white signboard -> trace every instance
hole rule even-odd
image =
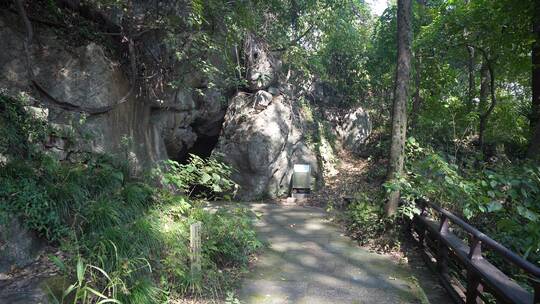
[[[294,172],[303,173],[309,173],[310,171],[310,165],[308,164],[295,164],[294,167]]]

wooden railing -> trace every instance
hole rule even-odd
[[[495,300],[499,303],[540,304],[540,268],[495,241],[452,213],[430,202],[422,200],[418,202],[422,212],[412,220],[412,231],[423,251],[430,267],[437,272],[442,284],[448,291],[456,303],[476,304]],[[506,262],[518,267],[529,280],[532,291],[528,291],[492,264],[488,260],[482,252],[482,246],[487,247],[494,254],[498,255]],[[470,244],[466,244],[456,234],[457,230],[461,230],[463,236],[467,236]],[[428,210],[438,217],[438,221],[429,217]],[[465,282],[465,287],[461,282]]]

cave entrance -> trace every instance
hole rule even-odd
[[[206,160],[210,157],[219,140],[219,134],[214,136],[203,135],[199,134],[196,140],[193,145],[184,152],[180,159],[176,160],[181,164],[185,164],[189,163],[189,155],[192,154],[196,155]],[[212,199],[214,194],[211,188],[200,185],[195,185],[190,194],[194,196],[203,196],[207,198]]]
[[[197,139],[191,148],[187,149],[185,153],[183,158],[178,161],[184,164],[189,161],[189,154],[193,154],[198,156],[204,159],[206,159],[211,156],[212,152],[216,146],[218,142],[219,138],[219,133],[218,135],[212,136],[202,135],[198,135]]]

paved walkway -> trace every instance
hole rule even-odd
[[[252,209],[262,216],[256,225],[262,239],[269,243],[269,247],[259,258],[254,269],[244,281],[240,293],[241,303],[307,303],[311,304],[322,303],[429,303],[425,294],[407,266],[398,264],[388,257],[369,252],[359,247],[347,237],[343,236],[339,228],[328,222],[324,211],[318,208],[264,204],[254,204]],[[438,298],[435,303],[448,302]]]

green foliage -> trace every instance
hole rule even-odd
[[[391,89],[394,76],[395,66],[395,59],[397,55],[397,43],[395,33],[397,29],[396,14],[397,10],[394,6],[386,10],[380,18],[374,24],[368,50],[368,60],[366,67],[369,77],[369,81],[370,89],[375,93],[373,102],[382,106],[391,102],[388,97],[387,91]]]
[[[344,219],[349,234],[362,244],[367,245],[377,250],[385,252],[395,250],[400,247],[400,240],[402,239],[400,235],[403,216],[399,214],[392,218],[386,217],[383,208],[384,192],[374,189],[365,189],[364,191],[356,193],[344,213]]]
[[[33,161],[25,159],[14,159],[2,167],[0,171],[0,199],[3,203],[0,208],[4,212],[23,215],[26,226],[52,241],[58,241],[70,235],[71,226],[84,226],[89,223],[96,224],[114,220],[115,212],[108,212],[115,207],[109,206],[110,202],[122,202],[121,196],[125,175],[112,160],[101,156],[91,160],[86,163],[73,164],[61,163],[50,157],[42,154]]]
[[[116,293],[122,302],[136,303],[134,297],[140,298],[139,303],[155,303],[165,295],[152,279],[151,270],[155,266],[165,283],[164,288],[179,294],[193,291],[214,293],[229,284],[228,272],[222,272],[223,267],[230,269],[246,265],[248,256],[261,246],[251,226],[251,219],[244,209],[212,213],[203,209],[204,203],[190,200],[185,196],[172,193],[167,190],[156,190],[144,183],[127,179],[113,164],[100,161],[84,165],[62,164],[55,163],[44,173],[43,163],[30,163],[10,162],[0,170],[2,176],[1,211],[23,217],[26,226],[39,232],[49,240],[59,242],[69,251],[78,252],[93,265],[97,265],[111,277],[117,278],[123,285]],[[189,270],[189,224],[196,220],[202,221],[204,229],[203,256],[205,275],[203,287],[193,290]],[[88,288],[99,289],[78,283],[73,291],[80,299],[97,296]],[[86,279],[101,288],[109,288],[100,280]],[[226,177],[220,176],[214,180],[222,184]],[[87,273],[91,278],[96,274],[91,266],[93,273]],[[190,165],[184,168],[194,168],[195,164]],[[204,186],[210,184],[203,179]],[[197,174],[202,178],[202,171]]]
[[[76,281],[68,286],[57,298],[51,290],[51,299],[52,303],[60,304],[67,303],[85,303],[94,301],[98,304],[113,303],[121,304],[121,302],[115,299],[118,297],[118,289],[124,287],[122,281],[113,277],[113,278],[102,269],[92,265],[85,265],[81,257],[77,257],[76,272],[75,277]],[[65,271],[67,270],[66,265],[59,259],[53,256],[52,258],[55,264],[61,269]],[[99,283],[105,281],[103,289],[97,286]]]
[[[382,203],[381,205],[377,199],[370,199],[367,194],[361,193],[356,196],[352,204],[348,207],[347,214],[350,219],[350,223],[347,227],[352,230],[357,229],[361,231],[360,237],[360,241],[364,243],[376,238],[383,233],[384,229]]]
[[[397,185],[387,185],[387,187],[397,187],[401,189],[404,199],[410,202],[417,198],[425,198],[443,206],[463,216],[489,235],[502,243],[509,248],[534,262],[540,262],[540,166],[525,162],[508,163],[504,162],[484,166],[481,170],[477,170],[473,165],[476,160],[472,159],[461,160],[469,166],[459,166],[448,156],[435,152],[431,149],[423,148],[412,138],[408,140],[409,161],[407,167],[407,175],[400,179]]]
[[[38,145],[48,134],[50,130],[46,124],[42,121],[33,117],[25,108],[29,104],[27,96],[22,95],[17,99],[12,98],[5,95],[0,92],[0,154],[6,157],[23,155],[27,157],[33,157]]]
[[[193,219],[201,221],[206,229],[203,234],[203,239],[207,240],[203,245],[203,255],[208,256],[209,260],[219,266],[223,266],[246,265],[250,254],[260,247],[261,243],[256,238],[255,232],[250,228],[252,220],[250,219],[248,209],[237,207],[230,210],[220,210],[213,214],[197,210],[191,214]]]
[[[167,160],[162,167],[153,173],[164,185],[171,186],[176,190],[191,196],[196,187],[203,187],[209,190],[215,195],[220,195],[224,193],[228,193],[236,189],[239,186],[231,180],[230,176],[232,172],[232,168],[228,165],[219,161],[214,157],[207,159],[203,159],[195,154],[189,154],[189,163],[185,164],[181,164],[172,160]]]
[[[368,13],[365,6],[361,3],[349,2],[335,9],[334,14],[328,17],[328,24],[324,27],[325,33],[321,42],[321,49],[318,51],[314,60],[320,63],[320,68],[316,72],[321,78],[327,86],[331,87],[333,92],[338,99],[338,105],[350,105],[357,104],[367,94],[369,78],[366,67],[368,43],[369,27],[369,23],[364,20],[357,20],[362,17],[367,19]]]
[[[400,208],[400,215],[410,217],[419,211],[410,202],[417,198],[427,198],[464,217],[487,234],[536,263],[540,257],[538,238],[539,196],[538,164],[522,160],[531,132],[530,54],[534,40],[530,30],[534,1],[458,1],[431,1],[425,5],[415,3],[413,11],[413,50],[411,84],[411,124],[408,133],[414,135],[407,142],[406,172],[393,184],[385,184],[386,189],[400,189],[405,203]],[[395,49],[396,13],[393,5],[375,22],[367,67],[375,106],[380,107],[385,122],[390,120],[389,113],[383,110],[391,108],[391,92],[395,67]],[[483,147],[479,145],[479,132],[481,117],[485,115],[492,100],[487,94],[481,95],[481,89],[490,94],[488,86],[481,86],[481,67],[489,64],[493,72],[494,94],[497,102],[486,120]]]
[[[161,172],[165,187],[157,187],[153,181],[140,180],[130,176],[124,162],[102,155],[89,154],[82,162],[60,162],[43,153],[37,137],[25,142],[32,133],[48,127],[44,123],[38,124],[22,109],[18,100],[2,98],[2,106],[8,110],[0,112],[1,123],[12,127],[2,130],[8,139],[1,143],[2,152],[9,153],[9,159],[0,166],[0,219],[18,217],[27,228],[34,231],[72,257],[62,262],[58,257],[51,257],[65,275],[62,286],[50,289],[54,303],[162,303],[168,298],[195,292],[220,297],[231,287],[239,269],[247,265],[248,257],[261,246],[252,227],[252,216],[246,209],[241,207],[225,206],[212,211],[203,192],[196,200],[189,197],[186,192],[192,192],[195,186],[204,186],[214,196],[233,190],[234,184],[230,179],[231,168],[215,159],[204,160],[192,155],[189,163],[182,165],[171,161],[155,172]],[[203,274],[202,283],[192,279],[189,270],[189,225],[200,220],[203,225]]]

